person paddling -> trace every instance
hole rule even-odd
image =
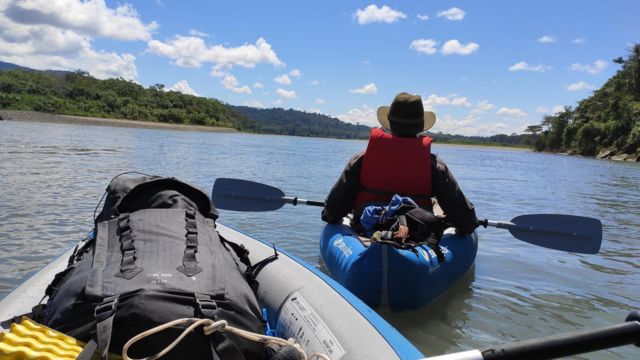
[[[384,205],[389,203],[395,193],[412,198],[421,207],[433,212],[431,198],[435,196],[446,217],[447,222],[453,225],[458,233],[469,234],[478,226],[474,206],[465,196],[454,177],[442,159],[431,152],[432,139],[423,133],[433,126],[436,120],[435,114],[430,111],[424,111],[422,100],[420,96],[403,92],[396,95],[390,106],[383,106],[378,109],[377,118],[383,128],[373,128],[366,151],[354,155],[348,162],[342,173],[328,195],[322,213],[322,220],[331,223],[339,223],[348,213],[354,213],[351,226],[361,233],[360,216],[367,205]]]

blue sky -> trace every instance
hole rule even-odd
[[[552,113],[564,105],[574,105],[604,83],[619,67],[611,59],[627,55],[631,44],[640,42],[640,0],[605,1],[427,1],[185,1],[157,0],[122,2],[95,0],[0,0],[0,60],[41,69],[83,69],[100,78],[121,76],[147,86],[160,83],[171,89],[218,99],[236,105],[291,108],[322,113],[350,122],[374,125],[377,106],[389,104],[397,92],[405,91],[422,95],[426,107],[436,112],[438,120],[432,131],[470,135],[521,132],[528,125],[540,123],[543,115]]]

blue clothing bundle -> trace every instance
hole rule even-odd
[[[366,206],[360,218],[360,224],[364,227],[366,236],[371,237],[376,229],[376,225],[386,223],[388,219],[394,216],[400,207],[404,206],[417,207],[419,206],[409,197],[403,197],[395,193],[388,205],[384,206]]]

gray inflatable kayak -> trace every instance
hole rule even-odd
[[[308,354],[316,352],[326,354],[332,359],[418,359],[424,357],[412,344],[375,312],[338,283],[305,262],[277,248],[279,259],[267,265],[259,274],[257,278],[260,284],[258,291],[258,300],[266,315],[269,325],[276,335],[285,339],[295,338]],[[38,272],[0,301],[0,322],[30,312],[32,307],[42,300],[46,286],[52,281],[55,274],[66,268],[68,259],[74,249],[71,249]],[[275,250],[272,246],[226,226],[218,224],[217,229],[222,236],[248,248],[251,262],[257,262],[273,254]]]

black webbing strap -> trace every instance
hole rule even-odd
[[[97,348],[101,360],[107,360],[113,327],[113,320],[119,304],[118,295],[116,295],[104,299],[102,303],[96,306],[94,314],[96,322],[96,336]]]
[[[217,316],[218,308],[217,304],[209,295],[203,294],[194,293],[195,299],[196,315],[200,317],[215,320]]]
[[[223,245],[228,250],[227,246],[231,247],[234,252],[240,261],[249,269],[252,265],[248,255],[249,255],[249,251],[243,246],[245,245],[235,243],[228,240],[219,234],[219,237]]]
[[[276,250],[274,245],[274,254],[250,266],[248,266],[244,273],[245,278],[250,286],[255,295],[257,292],[259,286],[259,282],[257,281],[257,277],[259,273],[263,270],[265,266],[279,258],[279,255]]]
[[[143,270],[135,265],[136,258],[136,252],[134,244],[135,232],[131,227],[130,217],[129,213],[124,213],[119,216],[118,221],[118,227],[120,235],[119,239],[120,241],[120,248],[122,256],[119,273],[115,274],[115,276],[126,279],[130,279],[134,277]]]
[[[86,343],[83,349],[77,357],[76,360],[91,360],[94,354],[97,349],[97,344],[96,340],[93,339]]]
[[[196,255],[198,248],[198,235],[196,217],[195,211],[191,209],[186,209],[185,214],[186,244],[183,256],[182,265],[176,268],[177,270],[188,276],[192,276],[204,270],[197,264]]]

